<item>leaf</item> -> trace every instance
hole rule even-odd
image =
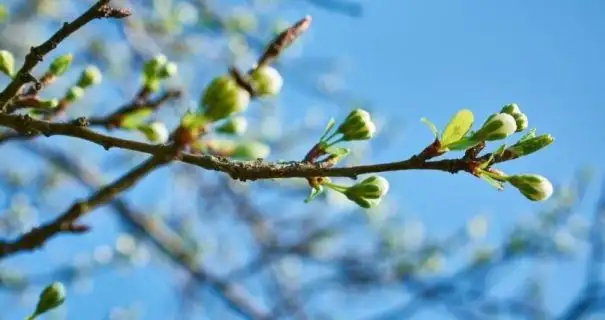
[[[181,121],[181,125],[185,128],[192,129],[196,129],[201,127],[205,125],[207,120],[203,117],[203,114],[199,113],[194,113],[189,111],[182,117]]]
[[[326,138],[327,138],[329,134],[330,134],[336,123],[335,119],[333,118],[331,118],[328,123],[325,129],[323,134],[320,139],[320,141],[322,141]]]
[[[351,149],[345,148],[329,147],[329,148],[325,150],[328,154],[336,156],[340,158],[345,156],[349,154],[350,150]]]
[[[433,134],[435,138],[437,138],[439,133],[437,128],[431,121],[424,117],[423,116],[420,120],[426,125],[427,125]]]
[[[521,143],[522,142],[530,139],[535,137],[536,135],[536,129],[534,128],[532,129],[531,129],[517,141],[517,143]]]
[[[465,150],[475,146],[476,145],[481,142],[468,137],[469,138],[463,138],[457,141],[452,143],[447,146],[447,149],[452,150]]]
[[[466,135],[470,129],[474,121],[474,117],[472,112],[467,109],[462,109],[455,114],[450,121],[446,127],[442,135],[441,140],[442,145],[447,148],[448,145],[458,141]]]
[[[492,164],[493,161],[495,156],[501,156],[504,152],[506,148],[506,144],[502,144],[495,152],[491,153],[491,154],[487,161],[483,162],[480,166],[480,168],[484,169],[485,168]]]
[[[493,178],[483,173],[481,173],[480,176],[481,179],[487,182],[498,190],[501,191],[504,189],[504,183]]]
[[[153,110],[146,108],[141,108],[143,109],[136,110],[125,115],[123,117],[120,123],[120,127],[126,129],[134,129],[138,127],[145,122],[145,121],[153,112]]]
[[[324,187],[322,185],[318,185],[318,186],[312,188],[310,193],[308,197],[304,200],[304,203],[308,203],[318,196],[319,195],[324,191]]]

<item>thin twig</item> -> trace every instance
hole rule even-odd
[[[19,93],[24,85],[30,82],[34,82],[39,86],[39,82],[31,73],[35,66],[43,60],[44,56],[54,49],[62,41],[85,25],[93,20],[101,18],[123,18],[129,16],[131,12],[125,9],[117,9],[111,8],[108,4],[111,0],[100,0],[82,15],[70,23],[64,23],[62,27],[49,39],[39,46],[31,48],[29,53],[26,55],[24,63],[12,81],[0,94],[0,111],[5,110],[11,99]]]

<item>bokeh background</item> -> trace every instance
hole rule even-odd
[[[179,74],[162,88],[181,88],[184,97],[163,107],[155,117],[174,129],[185,110],[195,108],[205,84],[232,65],[249,68],[276,32],[309,13],[313,18],[312,28],[279,58],[277,65],[286,82],[278,98],[253,103],[245,114],[250,124],[246,137],[271,146],[270,160],[299,160],[319,137],[329,118],[342,119],[352,108],[361,107],[371,111],[379,126],[378,136],[369,143],[355,143],[347,165],[397,161],[418,152],[433,139],[420,117],[426,117],[441,127],[460,108],[470,108],[480,121],[506,104],[516,102],[539,133],[552,133],[556,143],[539,153],[498,166],[507,173],[539,173],[555,183],[555,196],[545,203],[531,203],[510,187],[501,193],[471,175],[436,172],[396,172],[383,175],[392,183],[388,197],[376,210],[364,211],[332,192],[304,205],[308,189],[301,180],[234,183],[227,176],[176,163],[158,170],[121,196],[119,201],[89,213],[83,221],[93,228],[87,234],[57,236],[38,251],[20,254],[0,261],[0,319],[22,319],[33,310],[40,289],[55,279],[66,283],[67,302],[47,319],[242,319],[268,315],[272,319],[594,319],[602,317],[605,298],[601,283],[603,208],[601,184],[605,131],[603,127],[605,4],[597,0],[572,1],[384,0],[369,1],[341,0],[171,0],[137,1],[111,1],[134,10],[133,17],[120,21],[95,21],[64,42],[50,57],[70,52],[75,56],[71,70],[43,93],[45,97],[59,97],[88,63],[103,70],[104,82],[68,109],[67,118],[108,114],[131,99],[140,86],[140,69],[145,60],[161,52],[179,64]],[[74,138],[54,137],[0,144],[0,234],[8,240],[59,214],[99,185],[113,180],[147,158],[143,155],[119,150],[107,151]],[[45,41],[64,21],[73,19],[94,2],[55,0],[3,1],[0,6],[0,48],[14,51],[20,64],[29,47]],[[140,135],[114,130],[108,133],[140,140]],[[241,312],[241,299],[258,313]],[[155,238],[167,239],[172,246],[160,248]],[[52,59],[47,59],[36,71],[40,74]]]

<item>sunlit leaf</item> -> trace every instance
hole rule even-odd
[[[450,121],[446,127],[442,135],[441,140],[442,145],[446,147],[450,144],[458,141],[466,135],[470,129],[474,121],[474,117],[472,112],[467,109],[462,109],[455,114]]]

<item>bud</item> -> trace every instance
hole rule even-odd
[[[200,106],[200,110],[208,120],[213,121],[219,120],[227,117],[233,114],[244,111],[247,107],[250,101],[250,94],[238,85],[236,81],[229,75],[225,75],[216,78],[207,86],[202,96]]]
[[[143,67],[143,72],[146,79],[150,79],[155,78],[157,77],[160,70],[166,65],[168,61],[165,55],[159,54],[154,57],[146,62]]]
[[[84,89],[81,89],[83,88],[76,86],[74,86],[67,90],[65,97],[65,100],[70,103],[75,102],[75,101],[80,99],[84,94]]]
[[[519,114],[523,113],[520,110],[520,109],[517,104],[513,103],[514,104],[509,104],[504,106],[501,110],[500,112],[503,113],[510,114],[508,115],[514,116],[515,114]]]
[[[388,181],[384,178],[380,176],[372,176],[346,189],[344,193],[347,198],[364,208],[369,208],[374,207],[379,204],[388,191],[389,187]]]
[[[50,65],[49,69],[49,73],[50,73],[55,76],[62,76],[68,69],[73,59],[73,55],[71,54],[66,54],[56,58]]]
[[[554,138],[549,134],[545,134],[518,142],[507,149],[510,152],[514,154],[518,157],[525,156],[531,154],[544,148],[554,142]]]
[[[169,138],[169,132],[166,126],[163,122],[155,121],[148,125],[144,125],[139,127],[139,131],[143,133],[150,142],[162,144],[167,142]]]
[[[176,63],[172,62],[168,62],[159,69],[158,73],[158,77],[164,79],[172,77],[177,74],[178,68],[178,67]]]
[[[11,52],[4,50],[0,50],[0,71],[10,77],[12,77],[14,73],[14,63],[15,63],[13,54]]]
[[[50,285],[46,287],[40,295],[34,314],[38,315],[42,314],[59,306],[64,302],[65,298],[65,288],[63,284],[59,282],[55,282]]]
[[[54,98],[52,99],[40,101],[39,107],[42,108],[52,109],[56,108],[59,104],[59,100]]]
[[[516,187],[524,196],[530,200],[535,201],[542,201],[548,199],[552,195],[553,191],[553,187],[551,183],[545,178],[539,175],[531,174],[524,174],[520,175],[514,175],[507,178],[507,181],[512,185]]]
[[[84,89],[91,86],[99,84],[102,80],[102,75],[101,71],[95,66],[91,65],[87,67],[86,67],[84,71],[82,73],[79,80],[78,81],[77,86],[78,86]]]
[[[524,130],[528,127],[528,120],[527,116],[523,113],[516,113],[518,114],[513,114],[513,118],[515,119],[516,125],[517,127],[516,132],[520,132]]]
[[[224,124],[217,128],[217,132],[228,134],[237,135],[241,135],[245,133],[247,129],[248,124],[246,118],[239,116],[238,117],[234,117],[227,120]]]
[[[277,95],[280,91],[283,85],[283,79],[279,72],[275,68],[268,66],[263,66],[256,69],[252,72],[251,77],[252,82],[255,87],[256,93],[260,96],[273,96]]]
[[[270,153],[270,147],[263,143],[255,141],[249,141],[245,142],[240,142],[235,148],[231,156],[236,159],[249,160],[259,159],[266,158]]]
[[[361,140],[367,140],[372,138],[376,130],[375,126],[371,119],[370,114],[366,111],[362,109],[355,109],[348,115],[340,126],[337,130],[337,132],[342,133],[344,141]]]
[[[516,123],[514,117],[506,113],[499,113],[489,117],[482,127],[473,136],[473,140],[484,140],[488,141],[499,140],[503,139],[509,136],[514,133],[517,129]]]

